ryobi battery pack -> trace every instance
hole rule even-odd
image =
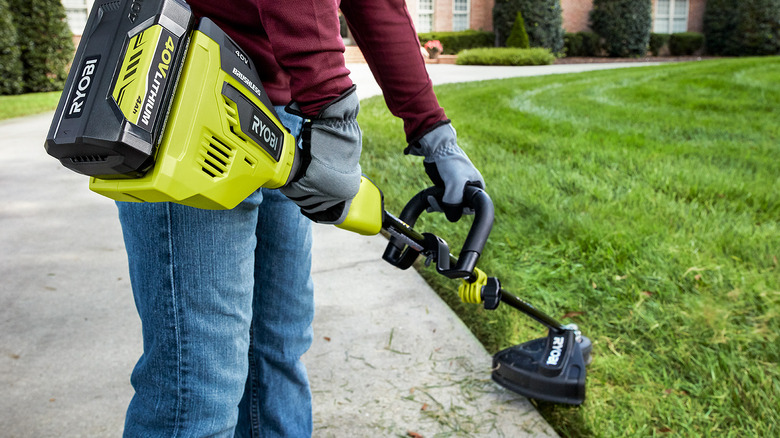
[[[47,152],[73,171],[91,176],[89,188],[114,200],[156,202],[169,201],[201,208],[218,209],[232,208],[259,187],[282,188],[295,174],[298,166],[295,140],[281,123],[261,84],[256,68],[246,53],[211,20],[203,18],[196,24],[189,6],[181,0],[102,0],[94,4],[45,143]]]

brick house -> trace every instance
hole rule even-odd
[[[443,31],[455,31],[468,29],[485,30],[492,30],[492,10],[495,0],[407,0],[407,6],[414,20],[418,32]],[[653,4],[653,22],[652,31],[656,33],[703,32],[703,15],[707,0],[651,0]],[[563,26],[566,32],[576,32],[589,30],[589,13],[593,6],[593,0],[560,0],[563,13]]]
[[[435,31],[457,31],[470,29],[483,30],[492,30],[492,11],[494,4],[494,0],[406,0],[409,11],[415,22],[415,27],[419,33]]]
[[[706,4],[706,0],[652,0],[653,6],[653,17],[652,32],[657,33],[703,32],[703,17]],[[589,13],[592,8],[593,0],[560,0],[563,11],[563,26],[566,32],[576,32],[589,30]]]
[[[405,0],[418,32],[443,31],[456,31],[469,29],[484,30],[492,30],[492,11],[495,0]],[[652,31],[656,33],[672,33],[689,31],[703,32],[703,15],[707,0],[651,0],[653,4],[653,24]],[[563,27],[568,33],[588,30],[589,14],[594,0],[560,0],[563,11]],[[75,35],[80,35],[86,22],[87,17],[94,0],[62,0],[65,7],[69,23]]]

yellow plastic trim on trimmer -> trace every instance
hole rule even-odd
[[[477,278],[473,282],[469,283],[464,279],[459,287],[458,292],[460,298],[464,303],[473,304],[478,304],[482,303],[482,288],[487,284],[488,276],[481,270],[475,267],[474,272]]]
[[[220,45],[202,32],[194,31],[163,138],[158,149],[154,167],[142,178],[116,179],[91,178],[90,189],[115,200],[142,202],[173,202],[205,209],[231,209],[260,187],[275,188],[283,186],[288,180],[292,170],[296,146],[294,137],[287,132],[275,116],[269,118],[280,127],[283,137],[280,141],[282,150],[278,162],[240,131],[235,105],[222,94],[225,83],[238,90],[244,88],[234,77],[220,68]],[[271,113],[250,91],[241,94],[261,111]]]
[[[346,218],[342,223],[336,226],[339,228],[358,233],[362,235],[375,235],[380,233],[382,226],[384,210],[383,203],[383,196],[381,191],[368,177],[362,176],[361,183],[359,191],[353,200]]]

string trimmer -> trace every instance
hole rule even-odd
[[[280,121],[264,91],[256,68],[247,54],[213,22],[204,17],[197,24],[187,4],[181,0],[97,0],[91,12],[46,141],[46,150],[66,167],[90,177],[90,189],[115,200],[134,202],[173,202],[206,209],[231,209],[260,187],[282,188],[302,170],[295,140]],[[384,210],[381,191],[365,177],[345,222],[338,227],[371,236],[384,230],[392,236],[383,258],[399,268],[407,269],[420,254],[436,264],[438,272],[448,277],[464,279],[460,291],[462,299],[494,310],[502,301],[547,326],[550,335],[499,352],[494,358],[493,378],[500,384],[527,397],[577,405],[584,400],[585,364],[590,354],[590,342],[572,326],[564,326],[503,289],[497,279],[487,276],[475,267],[493,224],[493,204],[485,192],[469,186],[466,201],[475,212],[475,220],[458,259],[451,255],[446,242],[431,233],[417,233],[411,227],[421,213],[427,209],[430,196],[441,200],[441,192],[436,187],[423,191],[408,203],[398,219]]]
[[[580,333],[576,325],[563,325],[525,301],[505,291],[497,278],[488,276],[476,266],[492,227],[494,215],[493,204],[486,192],[467,185],[465,201],[476,214],[463,246],[457,258],[450,253],[450,248],[444,240],[432,233],[419,233],[412,228],[422,212],[429,208],[431,196],[440,202],[444,190],[434,187],[421,191],[409,201],[398,218],[385,211],[382,228],[391,236],[382,259],[401,269],[408,269],[420,255],[426,259],[426,264],[434,264],[438,273],[449,278],[459,278],[463,280],[459,290],[460,299],[467,303],[477,304],[482,303],[485,309],[495,310],[502,302],[520,311],[548,328],[548,336],[504,349],[494,355],[492,377],[495,382],[513,391],[530,398],[558,403],[581,405],[585,397],[586,365],[590,362],[592,346],[591,341]]]

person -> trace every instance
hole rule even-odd
[[[130,376],[135,392],[127,411],[124,436],[172,436],[303,437],[312,434],[311,394],[306,373],[300,359],[312,343],[313,289],[311,278],[311,220],[338,224],[360,184],[361,132],[357,122],[359,102],[345,64],[338,15],[339,6],[383,93],[390,111],[403,120],[408,145],[406,153],[422,156],[429,176],[446,189],[439,208],[455,221],[463,211],[462,200],[465,184],[485,185],[481,175],[458,145],[456,134],[434,94],[411,19],[402,0],[254,0],[209,1],[188,0],[196,17],[207,16],[224,30],[254,59],[265,89],[286,127],[298,138],[307,165],[300,178],[281,190],[260,189],[232,210],[201,210],[170,203],[117,203],[126,248],[135,303],[142,323],[143,353]]]

